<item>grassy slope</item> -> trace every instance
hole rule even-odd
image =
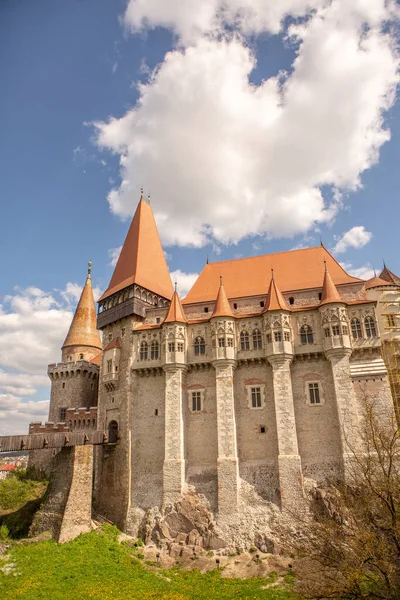
[[[268,582],[264,579],[251,579],[247,580],[221,579],[218,571],[213,571],[203,575],[198,571],[182,572],[178,569],[167,571],[146,568],[133,554],[132,548],[117,543],[114,528],[108,528],[106,533],[100,535],[96,532],[83,535],[68,544],[58,545],[52,541],[17,545],[13,547],[6,559],[16,566],[8,574],[1,570],[2,563],[0,559],[0,599],[5,600],[23,599],[28,600],[64,600],[71,597],[75,600],[141,599],[152,600],[192,600],[227,599],[293,600],[295,596],[290,591],[276,588],[265,590],[260,589]]]
[[[5,524],[13,538],[23,537],[27,535],[35,512],[40,506],[47,487],[47,482],[42,480],[40,481],[30,479],[24,470],[20,470],[17,474],[10,477],[4,480],[0,481],[0,525]]]

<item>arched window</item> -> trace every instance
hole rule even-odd
[[[374,319],[370,316],[366,316],[364,321],[366,334],[367,338],[376,337],[376,327]]]
[[[151,343],[151,347],[150,356],[152,360],[155,360],[159,358],[159,343],[157,340],[153,340]]]
[[[148,344],[146,341],[142,341],[140,345],[140,360],[147,360],[148,358]]]
[[[247,331],[242,331],[240,334],[240,346],[241,350],[249,350],[250,346],[249,339],[249,335]]]
[[[83,354],[80,354],[80,360],[83,360],[84,356]]]
[[[109,423],[108,428],[108,442],[109,444],[113,444],[117,443],[119,437],[118,430],[118,423],[114,420]]]
[[[352,335],[353,339],[359,339],[363,337],[362,334],[361,322],[357,318],[353,318],[351,321],[351,327]]]
[[[201,355],[205,355],[205,350],[206,350],[204,337],[203,339],[201,336],[195,338],[194,345],[194,354],[197,356]]]
[[[304,345],[308,344],[312,344],[314,343],[313,336],[313,331],[311,327],[309,325],[305,324],[300,329],[300,334],[301,344]]]
[[[252,334],[253,340],[253,349],[261,349],[262,347],[262,337],[261,332],[259,329],[255,329]]]

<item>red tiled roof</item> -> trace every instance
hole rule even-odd
[[[121,348],[119,337],[118,337],[114,339],[104,348],[104,351],[109,350],[113,348]]]
[[[343,268],[323,246],[319,246],[312,248],[304,249],[207,264],[184,300],[183,305],[201,302],[213,301],[220,276],[222,276],[226,293],[229,299],[253,296],[265,296],[269,287],[271,268],[276,272],[275,280],[282,293],[299,290],[321,288],[325,269],[325,261],[335,285],[362,283],[361,279],[348,275]]]
[[[320,304],[321,306],[329,303],[342,302],[341,298],[327,268],[325,271],[322,292],[322,296]]]
[[[101,296],[101,300],[135,283],[150,291],[168,299],[172,298],[173,290],[171,279],[152,210],[150,204],[142,197],[137,207],[108,288]]]
[[[96,318],[97,318],[90,273],[89,272],[84,286],[70,327],[62,348],[74,346],[88,346],[101,349],[101,342],[99,332],[96,326]]]
[[[221,279],[220,286],[218,292],[216,301],[213,313],[212,312],[212,317],[233,317],[232,309],[231,309],[222,281],[222,277]]]
[[[184,312],[178,293],[175,291],[172,298],[171,303],[169,307],[168,312],[164,320],[164,323],[180,322],[187,323],[187,319]]]

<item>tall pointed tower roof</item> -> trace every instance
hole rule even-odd
[[[334,283],[332,279],[325,263],[325,271],[320,306],[331,303],[343,302]]]
[[[395,285],[400,285],[400,278],[398,277],[392,272],[388,269],[385,263],[384,262],[384,267],[379,276],[382,279]]]
[[[184,323],[188,323],[177,291],[175,290],[173,294],[170,306],[166,317],[163,323],[171,323],[175,322]]]
[[[89,261],[88,272],[87,278],[84,286],[70,327],[62,348],[63,349],[74,346],[88,346],[100,350],[102,347],[99,332],[96,327],[96,310],[92,286],[91,275],[91,261]]]
[[[143,192],[130,226],[112,277],[109,286],[100,299],[101,300],[125,288],[134,283],[167,299],[171,299],[173,292],[173,288],[167,264],[160,240],[152,209],[148,200],[144,199]]]
[[[266,302],[263,312],[266,312],[276,310],[284,310],[288,311],[290,310],[283,296],[278,287],[274,278],[274,273],[272,268],[271,273],[271,279]]]
[[[220,276],[220,284],[213,313],[211,318],[216,317],[233,317],[233,313],[226,294],[222,281],[222,276]]]

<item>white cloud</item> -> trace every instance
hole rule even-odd
[[[341,266],[351,275],[358,278],[368,280],[375,276],[374,270],[370,264],[368,263],[360,267],[353,267],[352,263],[348,263],[340,262]]]
[[[177,289],[179,294],[181,298],[185,297],[191,288],[198,277],[198,273],[184,273],[178,269],[170,273],[172,281],[175,283],[176,280],[177,284]]]
[[[22,401],[17,397],[10,394],[0,394],[0,435],[8,435],[26,433],[28,432],[29,423],[33,421],[45,421],[48,415],[48,411],[49,401]]]
[[[82,290],[82,285],[68,282],[64,290],[54,290],[47,292],[33,286],[23,289],[16,287],[13,294],[8,295],[1,299],[0,322],[0,435],[27,432],[28,423],[34,420],[46,420],[48,415],[48,401],[50,382],[47,376],[47,365],[61,360],[61,347],[70,325],[76,304]],[[45,395],[46,399],[37,401],[31,397]],[[97,296],[100,292],[96,287],[94,291]]]
[[[144,29],[159,26],[174,30],[184,43],[189,43],[201,35],[221,33],[226,26],[238,28],[245,34],[266,31],[278,33],[281,28],[282,21],[286,15],[297,17],[307,14],[312,9],[321,7],[327,4],[329,0],[262,0],[205,0],[199,1],[195,0],[183,2],[179,0],[129,0],[123,20],[126,26],[134,32]]]
[[[348,231],[344,233],[342,237],[338,240],[334,248],[333,247],[333,252],[337,254],[346,252],[350,248],[360,249],[370,242],[372,238],[372,233],[366,230],[364,226],[355,226]]]
[[[118,247],[109,249],[108,252],[110,260],[109,265],[110,266],[115,267],[122,249],[122,245]]]
[[[304,234],[319,224],[330,222],[342,206],[341,191],[358,189],[362,172],[378,161],[380,146],[391,137],[383,122],[384,112],[393,105],[398,77],[398,60],[390,34],[382,32],[383,22],[391,13],[382,0],[335,0],[331,2],[294,0],[275,1],[215,0],[182,3],[178,1],[138,0],[129,3],[125,20],[134,29],[162,25],[174,29],[189,46],[170,51],[146,84],[138,84],[139,100],[123,117],[95,123],[98,146],[120,155],[121,186],[111,190],[108,197],[111,210],[123,218],[132,215],[141,184],[152,190],[152,201],[163,243],[200,246],[209,242],[234,243],[247,236],[259,234],[274,237]],[[280,74],[255,85],[250,83],[249,77],[256,64],[255,57],[242,40],[235,36],[218,38],[191,33],[212,34],[222,26],[218,11],[223,5],[226,22],[238,25],[241,33],[278,30],[284,16],[306,14],[308,18],[284,31],[298,47],[291,75]],[[333,204],[327,205],[320,190],[329,185],[334,191]]]

